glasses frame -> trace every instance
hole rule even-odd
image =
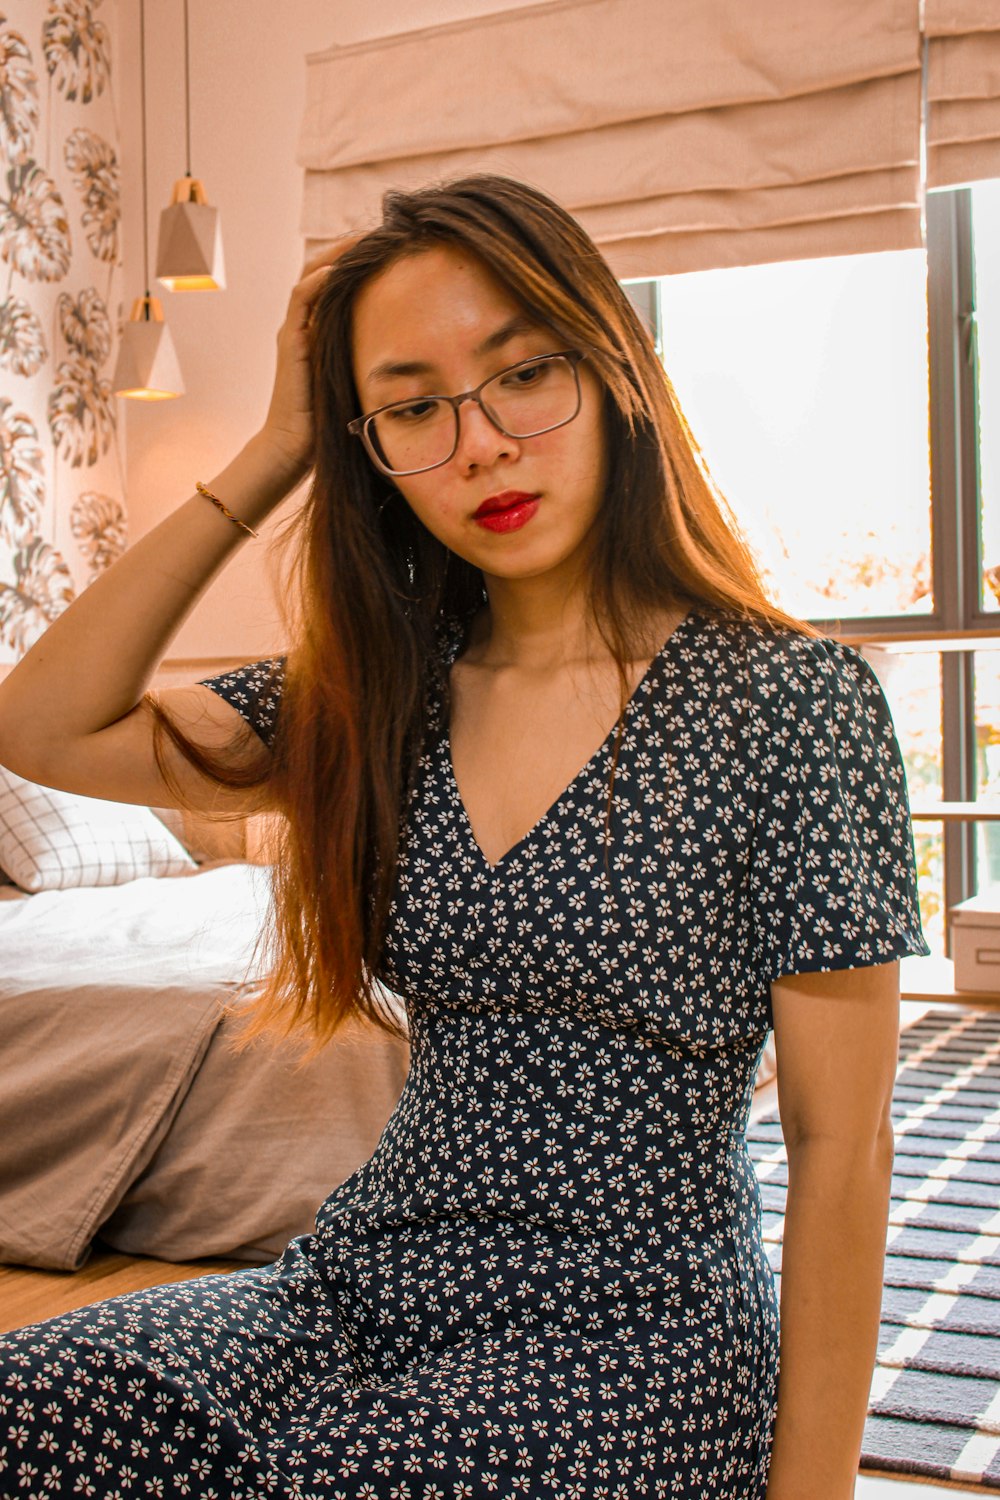
[[[578,364],[588,357],[586,350],[572,349],[554,351],[522,360],[493,373],[475,388],[455,396],[433,393],[388,403],[347,423],[347,431],[352,435],[360,437],[371,460],[382,473],[394,478],[427,472],[450,462],[457,452],[460,439],[460,405],[469,400],[474,401],[492,425],[505,436],[521,440],[555,430],[571,422],[579,413],[582,401]],[[514,371],[556,358],[568,359],[575,380],[577,397],[575,409],[569,417],[529,434],[511,433],[481,399],[481,391],[495,380]],[[420,468],[401,471],[389,468],[378,455],[369,433],[371,422],[384,412],[393,408],[409,406],[421,401],[442,401],[451,406],[455,415],[455,437],[453,446],[447,457]]]

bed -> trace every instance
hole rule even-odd
[[[0,959],[0,1263],[75,1272],[98,1249],[185,1263],[207,1257],[262,1263],[273,1259],[293,1235],[308,1232],[321,1199],[369,1156],[402,1088],[408,1064],[406,1042],[360,1023],[345,1032],[312,1061],[303,1062],[301,1046],[258,1041],[240,1053],[231,1047],[260,976],[250,965],[254,941],[270,900],[270,870],[253,859],[253,826],[213,825],[40,789],[0,769]]]

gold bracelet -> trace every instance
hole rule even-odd
[[[213,493],[200,481],[196,481],[195,487],[198,493],[208,499],[232,522],[253,537],[258,538],[260,534],[231,512],[218,496]]]

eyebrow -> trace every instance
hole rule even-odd
[[[479,344],[473,353],[479,357],[500,349],[518,335],[537,329],[542,325],[522,314],[517,314],[502,325]],[[369,372],[367,379],[372,382],[383,381],[394,377],[426,375],[433,372],[436,367],[426,362],[418,361],[386,361],[378,364]]]

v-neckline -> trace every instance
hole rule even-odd
[[[488,860],[475,833],[455,775],[449,724],[446,717],[442,727],[443,758],[449,787],[461,825],[478,860],[490,875],[497,873],[529,843],[558,811],[582,778],[605,752],[617,732],[617,719],[599,746],[528,831],[494,862]],[[651,660],[628,700],[623,711],[623,737],[640,698],[645,697],[653,680],[674,644],[694,619],[696,611],[692,608],[677,624]],[[445,667],[446,679],[450,674],[454,659],[450,654]]]

